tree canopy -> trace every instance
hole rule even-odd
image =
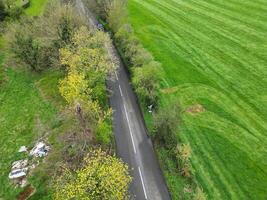
[[[79,200],[123,200],[128,199],[128,187],[132,177],[129,176],[128,167],[121,160],[113,156],[108,155],[100,150],[93,150],[85,159],[84,167],[78,170],[73,173],[69,171],[64,172],[61,178],[56,181],[55,187],[54,200],[70,200],[74,199]]]

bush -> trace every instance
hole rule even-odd
[[[13,20],[19,19],[23,13],[24,12],[23,8],[19,6],[14,5],[12,6],[7,10],[8,16],[10,18]]]
[[[13,42],[12,43],[12,49],[16,56],[31,67],[34,71],[41,71],[41,70],[51,66],[52,64],[52,60],[54,56],[55,50],[51,47],[46,45],[35,39],[33,39],[33,36],[23,31],[18,31],[15,36],[15,38]]]
[[[111,143],[112,133],[112,128],[110,124],[105,121],[101,121],[103,122],[99,122],[98,125],[96,133],[96,138],[97,142],[101,143],[99,144],[109,145]]]
[[[134,68],[133,72],[134,71],[132,80],[134,88],[140,99],[142,104],[145,106],[153,105],[154,108],[156,108],[158,103],[158,97],[160,85],[159,86],[160,79],[162,72],[160,64],[157,62],[153,61],[144,66],[138,68]]]
[[[39,17],[35,20],[25,19],[13,26],[8,33],[9,41],[10,39],[11,49],[15,54],[18,58],[31,67],[35,71],[41,71],[50,67],[59,65],[59,49],[65,46],[70,43],[74,33],[79,27],[86,23],[84,19],[78,16],[70,5],[61,5],[56,1],[48,5],[45,11],[43,16]]]
[[[155,114],[153,116],[154,125],[153,138],[159,142],[161,142],[161,144],[167,148],[172,149],[175,147],[178,136],[176,131],[177,131],[179,123],[180,123],[180,109],[179,105],[175,103],[168,106],[163,109],[161,109]]]
[[[206,195],[200,187],[197,187],[194,195],[193,196],[193,200],[206,200],[207,198],[207,196]]]

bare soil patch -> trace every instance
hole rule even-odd
[[[36,190],[35,189],[33,186],[30,185],[26,187],[19,195],[17,199],[18,200],[25,200],[27,199],[34,194]]]
[[[198,104],[191,106],[186,109],[186,112],[192,114],[196,114],[201,113],[206,111],[204,107],[202,105]]]

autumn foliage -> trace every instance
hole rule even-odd
[[[79,200],[123,200],[128,199],[128,186],[131,180],[128,171],[128,167],[122,161],[117,158],[113,156],[108,155],[104,152],[98,149],[99,150],[92,150],[90,154],[85,158],[84,163],[84,167],[74,172],[73,173],[67,170],[62,176],[61,178],[57,180],[55,187],[54,200],[70,200],[74,199]]]

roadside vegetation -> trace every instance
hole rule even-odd
[[[95,199],[107,199],[111,196],[115,199],[128,199],[128,186],[131,180],[128,168],[122,161],[114,156],[111,117],[112,111],[108,105],[108,93],[106,89],[105,82],[108,77],[115,69],[112,64],[113,60],[108,54],[107,49],[110,44],[110,39],[104,32],[87,29],[86,20],[82,18],[71,4],[57,1],[41,1],[37,1],[23,11],[20,16],[11,20],[7,13],[3,19],[5,24],[1,35],[0,74],[0,113],[1,155],[0,198],[7,199],[26,199],[29,187],[24,188],[16,187],[7,179],[11,164],[15,160],[27,158],[26,154],[18,153],[19,146],[25,145],[30,148],[40,139],[44,141],[51,146],[48,156],[40,160],[39,164],[28,176],[28,186],[34,190],[30,199],[71,199],[80,195],[86,196]],[[73,192],[70,188],[73,183],[82,186],[90,183],[90,190],[84,190],[79,193],[68,195]],[[110,167],[116,172],[111,174]],[[34,18],[28,16],[40,15]],[[115,181],[117,185],[110,183]]]
[[[164,71],[161,64],[153,56],[142,44],[135,34],[129,20],[127,8],[127,0],[102,1],[86,0],[88,7],[95,12],[100,19],[105,24],[106,28],[112,32],[115,43],[128,70],[131,77],[133,87],[137,95],[153,140],[162,166],[165,171],[165,161],[172,162],[172,170],[174,170],[172,177],[175,177],[180,184],[178,189],[170,183],[166,175],[170,191],[174,199],[178,198],[202,200],[206,199],[206,195],[194,176],[194,172],[191,163],[191,148],[189,144],[184,142],[177,133],[180,127],[181,121],[181,108],[179,102],[174,102],[166,107],[162,107],[160,99],[161,92],[160,90],[164,82]],[[165,155],[161,154],[163,152],[167,153]],[[151,116],[151,110],[153,114]],[[179,192],[179,198],[177,195]]]
[[[267,178],[266,155],[266,97],[267,90],[266,83],[266,22],[267,4],[261,1],[235,1],[223,2],[217,1],[187,2],[183,1],[127,0],[101,1],[87,0],[89,6],[103,22],[106,28],[112,32],[115,43],[129,70],[134,88],[137,94],[160,161],[173,199],[265,199]],[[147,111],[149,105],[153,105],[152,114]]]

